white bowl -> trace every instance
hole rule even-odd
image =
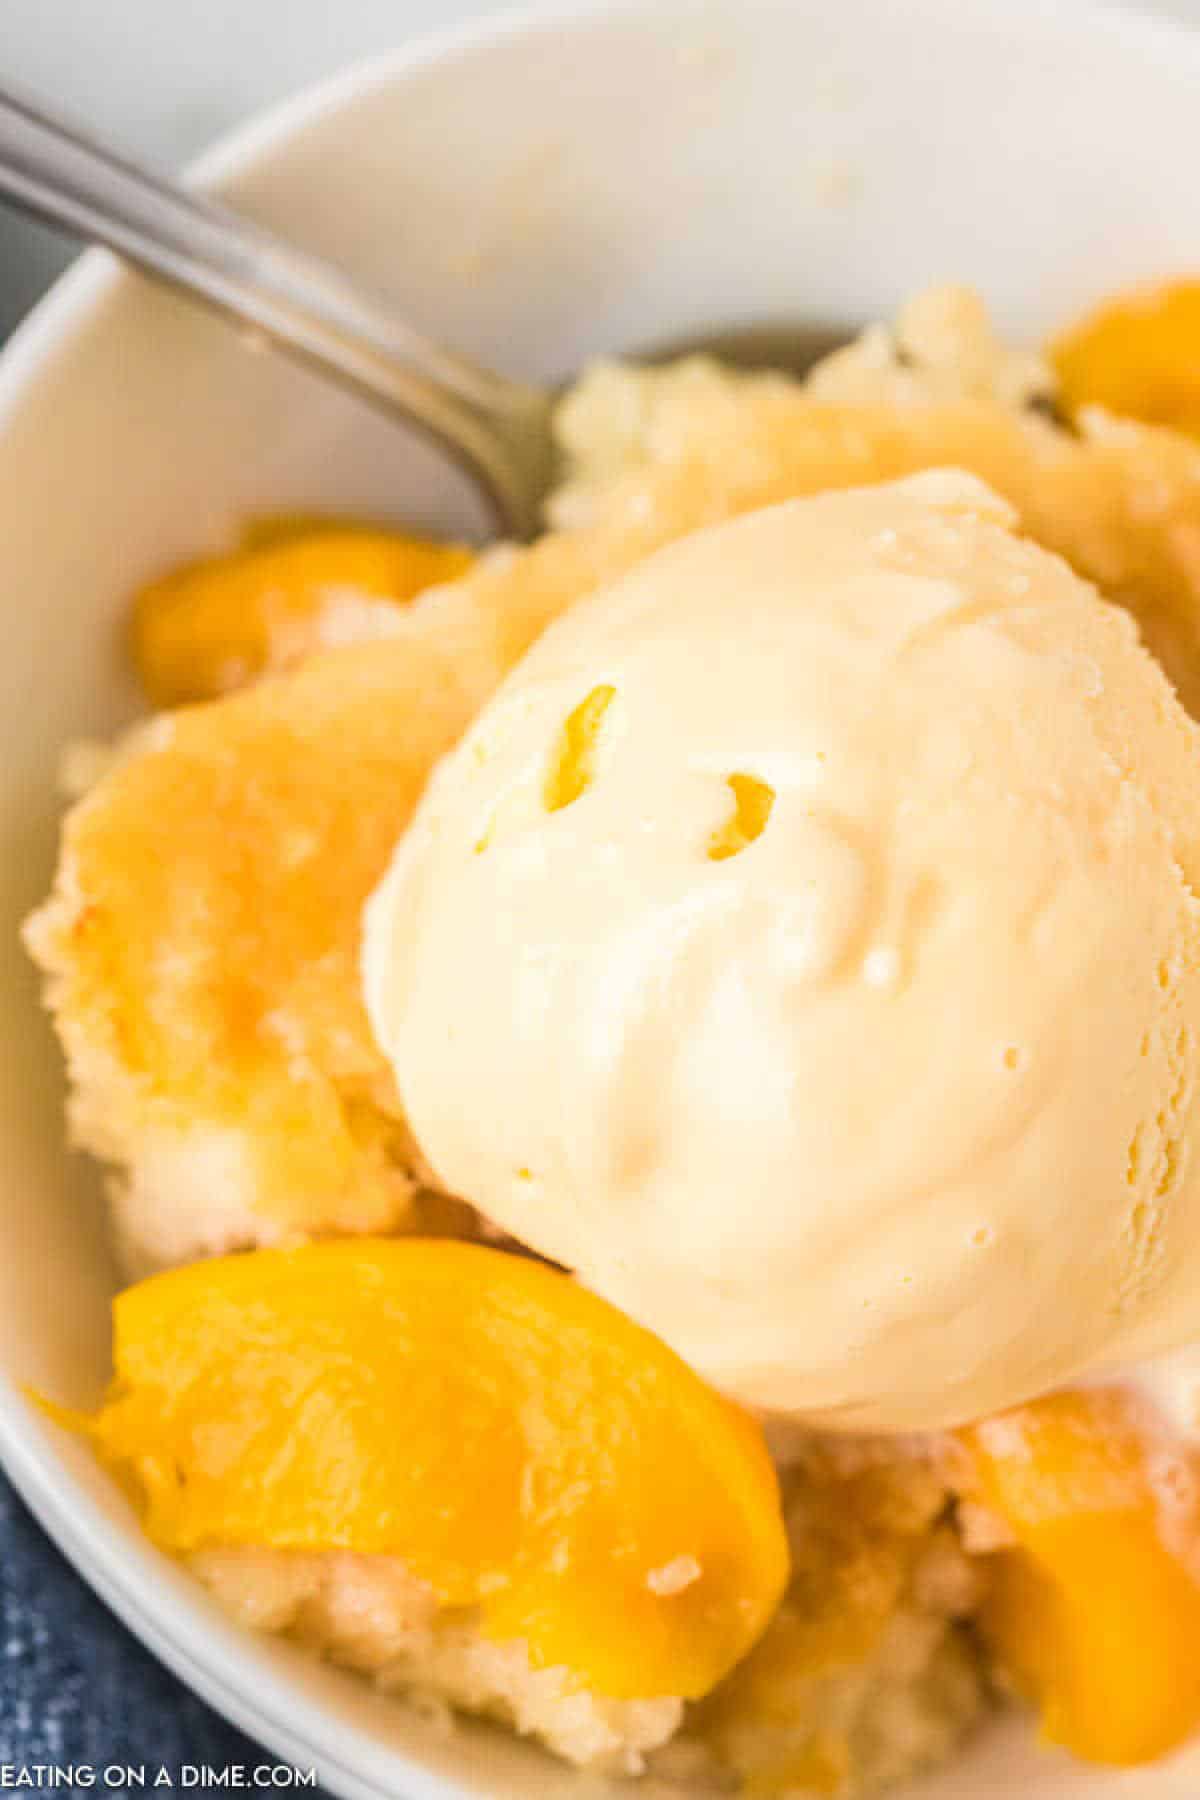
[[[592,353],[746,320],[869,318],[933,278],[978,282],[1011,332],[1036,335],[1096,295],[1138,276],[1195,268],[1200,249],[1200,39],[1128,15],[1022,0],[624,0],[623,4],[545,9],[371,63],[244,132],[202,170],[244,208],[391,289],[413,321],[513,371],[556,376]],[[93,1174],[63,1152],[60,1064],[14,931],[49,882],[55,830],[54,769],[64,740],[115,728],[134,708],[117,629],[130,587],[166,562],[212,544],[244,514],[318,506],[463,528],[480,522],[462,482],[424,448],[203,316],[91,256],[64,280],[0,360],[0,552],[7,597],[0,716],[4,856],[0,865],[0,963],[11,1019],[0,1049],[0,1367],[0,1451],[14,1481],[85,1576],[164,1659],[227,1715],[344,1795],[570,1797],[580,1784],[538,1753],[480,1729],[444,1741],[360,1684],[228,1626],[187,1578],[140,1541],[125,1505],[82,1450],[25,1406],[20,1384],[86,1403],[105,1380],[110,1283]],[[1083,1796],[1196,1800],[1200,1753],[1125,1776],[1084,1771],[1040,1751],[1008,1727],[920,1793],[983,1800],[1022,1789],[1029,1800]]]

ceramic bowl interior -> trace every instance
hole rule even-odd
[[[238,137],[204,172],[243,208],[388,289],[415,323],[513,372],[556,378],[590,355],[746,322],[859,321],[886,313],[911,290],[947,276],[979,284],[1009,332],[1034,338],[1094,296],[1140,276],[1195,267],[1200,249],[1200,42],[1136,18],[1026,0],[838,0],[620,0],[613,5],[549,8],[361,68]],[[426,448],[201,314],[92,258],[69,276],[0,363],[0,543],[3,547],[4,653],[0,660],[0,971],[8,1024],[0,1042],[0,1448],[13,1477],[88,1579],[191,1684],[286,1757],[316,1766],[340,1794],[564,1800],[597,1792],[531,1750],[479,1729],[442,1737],[360,1685],[273,1643],[250,1641],[225,1624],[186,1578],[140,1543],[123,1503],[80,1450],[26,1407],[21,1385],[86,1403],[105,1380],[110,1286],[95,1173],[63,1149],[60,1067],[15,930],[49,882],[56,821],[55,767],[66,740],[112,731],[135,710],[120,629],[130,587],[173,560],[220,543],[246,514],[313,507],[468,530],[484,522],[462,481]],[[1200,1788],[1200,1756],[1124,1776],[1073,1770],[1010,1728],[991,1733],[969,1760],[920,1790],[924,1796],[1193,1800]]]

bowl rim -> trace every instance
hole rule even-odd
[[[301,1710],[291,1678],[268,1668],[263,1653],[243,1630],[176,1597],[169,1580],[150,1589],[125,1532],[78,1482],[55,1448],[55,1435],[29,1400],[0,1375],[0,1468],[67,1561],[127,1628],[187,1686],[267,1752],[293,1767],[312,1766],[325,1787],[349,1800],[384,1800],[387,1790],[342,1760],[346,1728],[322,1707]],[[256,112],[221,136],[183,171],[187,185],[216,191],[328,115],[438,64],[558,29],[569,31],[590,19],[651,13],[656,0],[528,0],[420,33],[393,48],[367,54]],[[4,429],[54,357],[108,300],[137,277],[106,249],[87,249],[75,260],[20,322],[0,352],[0,430]],[[1102,32],[1150,59],[1200,72],[1200,28],[1127,0],[975,0],[974,15],[1018,36],[1067,25]],[[464,1800],[467,1789],[425,1764],[392,1749],[388,1759],[407,1762],[422,1785],[419,1800]],[[764,15],[795,0],[740,0]]]

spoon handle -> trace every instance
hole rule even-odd
[[[523,538],[537,529],[539,506],[551,476],[550,393],[500,376],[426,339],[399,320],[386,302],[362,291],[336,268],[278,241],[263,229],[116,154],[12,91],[0,87],[0,196],[73,235],[104,244],[144,270],[260,333],[281,349],[434,435],[486,489],[505,527]]]

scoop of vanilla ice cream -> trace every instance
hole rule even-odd
[[[931,1429],[980,1416],[1087,1373],[1196,1336],[1200,1315],[1200,1177],[1193,1131],[1200,1029],[1200,736],[1123,614],[1056,559],[1015,535],[1009,507],[973,478],[942,470],[893,484],[799,500],[694,534],[571,612],[535,646],[440,769],[367,912],[364,972],[369,1011],[420,1143],[440,1178],[521,1240],[573,1269],[742,1401],[855,1428]]]

